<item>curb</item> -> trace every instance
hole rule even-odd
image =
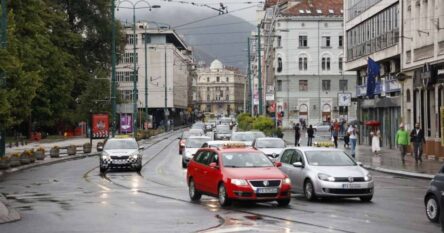
[[[4,203],[6,203],[6,199],[1,193],[0,196],[0,210],[2,210],[8,214],[6,215],[0,215],[0,224],[8,223],[17,221],[21,220],[21,216],[19,212],[16,210],[12,208],[10,208]]]
[[[434,178],[435,175],[425,174],[412,172],[396,170],[389,169],[378,167],[374,167],[367,165],[363,165],[364,168],[371,170],[389,174],[415,178],[422,179],[430,180]]]

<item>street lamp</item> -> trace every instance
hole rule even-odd
[[[141,0],[138,1],[134,3],[130,1],[126,0],[119,2],[119,4],[117,10],[119,10],[119,8],[128,9],[132,9],[133,11],[133,36],[132,40],[133,46],[133,63],[134,67],[133,72],[132,78],[133,76],[133,135],[136,136],[137,126],[137,103],[138,95],[136,73],[136,45],[137,41],[136,26],[136,15],[135,13],[136,9],[149,9],[151,12],[151,9],[156,8],[160,8],[160,6],[158,5],[150,5],[147,1]],[[124,3],[128,3],[133,7],[121,7],[119,6]],[[141,4],[144,3],[148,6],[142,7],[137,7],[138,4]]]

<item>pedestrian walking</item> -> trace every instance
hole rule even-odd
[[[409,143],[409,134],[405,129],[403,124],[400,124],[399,129],[396,134],[396,142],[400,150],[401,154],[402,164],[405,164],[405,157]]]
[[[380,151],[380,140],[381,134],[380,136],[380,132],[379,128],[378,130],[375,129],[374,133],[373,131],[371,132],[372,140],[372,151],[376,156]]]
[[[348,133],[348,129],[344,129],[343,131],[344,143],[344,148],[350,148],[349,141],[350,134]],[[344,124],[344,128],[346,127]]]
[[[418,160],[421,164],[422,162],[422,157],[423,145],[425,144],[425,140],[424,131],[420,128],[420,124],[416,122],[415,127],[411,132],[410,135],[411,141],[413,144],[413,150],[415,158],[415,162],[418,163]]]
[[[299,140],[300,142],[300,130],[299,123],[298,123],[294,126],[295,136],[295,146],[299,146],[300,145]]]
[[[354,159],[355,157],[355,153],[357,141],[358,132],[357,127],[356,125],[350,125],[350,126],[347,131],[347,133],[349,136],[349,137],[351,144],[351,154]]]
[[[338,138],[340,129],[340,125],[336,119],[335,122],[333,124],[331,130],[332,128],[332,133],[333,141],[336,149],[337,147],[338,149]]]
[[[314,137],[314,130],[312,126],[313,125],[309,125],[309,128],[307,130],[307,135],[308,139],[307,146],[312,146],[312,140]]]

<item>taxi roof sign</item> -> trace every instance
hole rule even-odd
[[[121,139],[126,138],[130,138],[130,135],[124,134],[119,134],[121,135],[116,135],[115,138]]]
[[[223,144],[222,148],[226,149],[233,148],[246,148],[246,145],[243,143],[227,143]]]

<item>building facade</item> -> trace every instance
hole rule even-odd
[[[302,1],[278,1],[274,7],[279,9],[276,17],[270,19],[273,23],[271,36],[264,35],[265,39],[264,51],[271,45],[273,56],[265,54],[265,69],[274,71],[272,75],[265,71],[266,77],[267,90],[273,88],[275,92],[275,105],[283,127],[289,127],[303,119],[310,124],[316,124],[324,122],[329,122],[335,119],[356,120],[356,103],[351,102],[351,98],[355,96],[355,88],[356,76],[354,72],[346,72],[343,67],[344,55],[343,49],[344,43],[344,36],[342,1],[312,0],[314,1]]]
[[[442,118],[444,117],[444,0],[415,1],[409,0],[400,2],[400,10],[402,13],[401,36],[402,47],[401,60],[402,75],[404,80],[403,91],[403,111],[404,121],[410,130],[415,123],[419,123],[424,130],[427,142],[424,149],[424,154],[444,157],[444,142],[442,142],[444,130],[444,123]]]
[[[146,96],[149,115],[153,116],[152,122],[154,126],[158,126],[163,122],[166,115],[168,120],[173,120],[177,124],[183,123],[183,121],[189,117],[189,112],[191,91],[191,77],[193,69],[193,60],[190,49],[184,41],[178,36],[174,30],[153,28],[149,23],[136,23],[136,34],[134,38],[132,25],[125,25],[125,30],[127,43],[116,67],[116,80],[118,84],[118,90],[122,103],[118,105],[117,113],[133,114],[133,100],[136,99],[139,127],[145,114],[145,98]],[[136,47],[136,55],[135,53],[136,64],[137,92],[134,93],[133,75],[134,69],[134,42]],[[163,109],[167,109],[166,114]]]
[[[370,120],[375,120],[381,123],[379,129],[382,135],[381,146],[389,148],[396,148],[395,135],[401,122],[403,122],[403,114],[401,113],[402,101],[402,84],[400,81],[401,64],[400,57],[401,52],[400,33],[401,17],[400,12],[400,5],[398,0],[351,0],[344,2],[345,44],[345,70],[350,71],[355,71],[357,74],[357,80],[356,93],[358,105],[358,120],[363,123]],[[374,91],[374,96],[367,96],[368,67],[367,66],[370,57],[374,61],[380,66],[379,75],[376,79]],[[360,137],[360,143],[370,144],[370,130],[372,129],[361,124],[360,129],[361,132]]]
[[[201,112],[209,112],[222,115],[229,115],[232,113],[237,113],[244,110],[244,101],[246,97],[246,79],[245,75],[240,73],[238,70],[225,67],[220,61],[216,59],[211,64],[210,68],[197,68],[197,79],[195,83],[196,87],[196,93],[194,97],[194,108]]]

